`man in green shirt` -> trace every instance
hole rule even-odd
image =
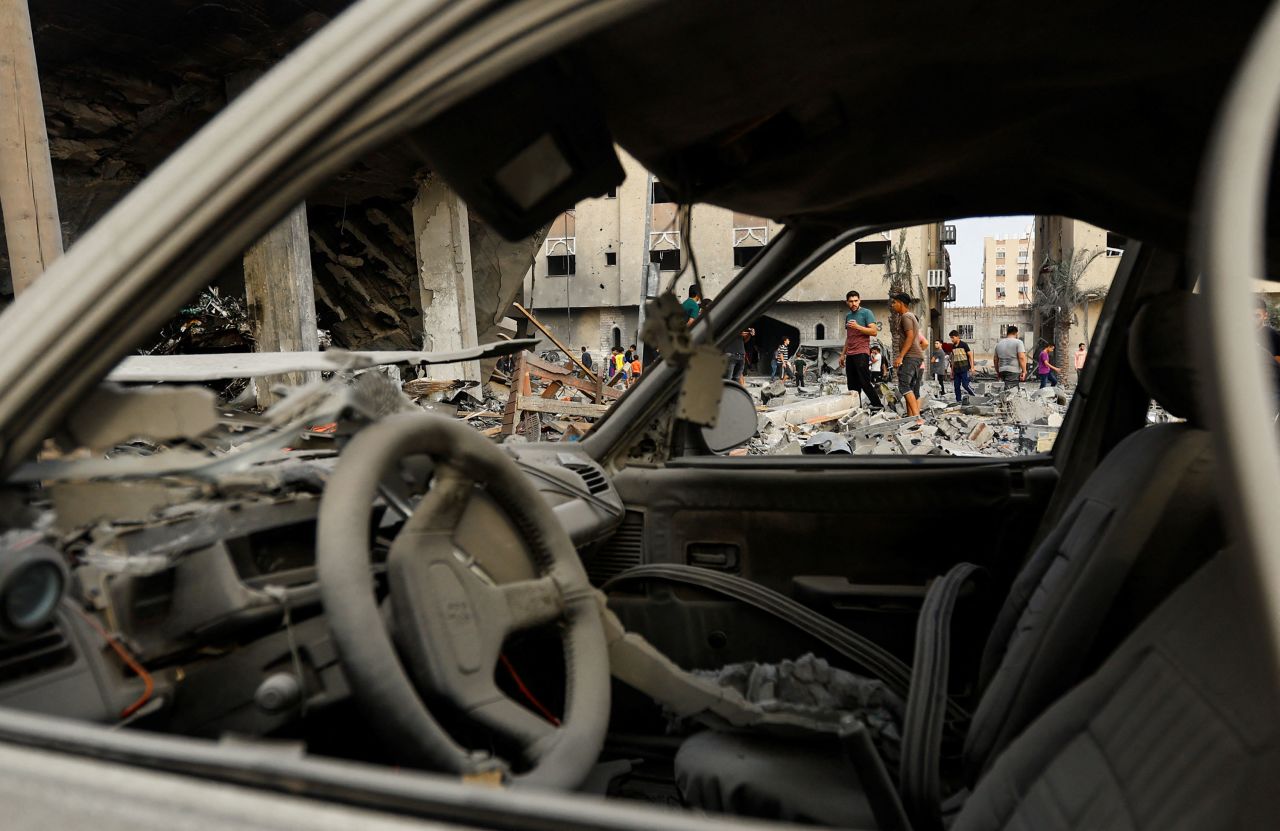
[[[689,287],[688,293],[689,297],[681,304],[687,315],[687,326],[692,326],[701,313],[701,296],[697,286],[695,285]]]

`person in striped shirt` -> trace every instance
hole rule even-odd
[[[775,381],[781,378],[784,382],[789,377],[795,379],[794,369],[790,361],[790,337],[785,337],[776,350],[772,364],[771,380]]]

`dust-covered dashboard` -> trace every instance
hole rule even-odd
[[[305,713],[314,713],[348,698],[348,690],[321,606],[315,556],[318,512],[336,457],[320,455],[259,464],[208,483],[179,476],[96,481],[46,483],[31,515],[32,527],[9,532],[2,541],[9,551],[36,548],[64,569],[57,598],[41,620],[0,632],[0,706],[106,723],[133,722],[150,729],[195,736],[270,735]],[[606,538],[620,522],[625,511],[605,472],[584,453],[516,445],[506,448],[580,548]],[[530,558],[497,555],[525,545],[514,525],[481,486],[455,528],[454,544],[500,582],[530,576],[501,571]],[[373,506],[371,580],[382,585],[385,553],[414,503],[388,493]]]

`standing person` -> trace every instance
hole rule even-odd
[[[946,390],[945,383],[951,361],[944,349],[941,341],[935,341],[930,358],[930,373],[939,386],[939,396],[945,396]]]
[[[622,374],[624,383],[628,380],[629,368],[625,362],[623,350],[619,347],[614,347],[613,354],[614,375]]]
[[[629,365],[634,359],[636,352],[636,346],[632,343],[626,350],[624,354],[624,362]]]
[[[897,326],[901,347],[899,355],[895,358],[894,367],[897,372],[898,389],[905,402],[908,416],[916,416],[918,425],[922,422],[917,392],[921,377],[924,356],[920,341],[920,326],[917,318],[910,310],[911,297],[907,294],[901,292],[890,295],[891,309],[898,315]]]
[[[1012,325],[1007,328],[1006,336],[996,343],[994,354],[997,374],[1002,381],[1004,390],[1013,388],[1026,379],[1027,358],[1024,344],[1018,335],[1018,328]]]
[[[879,346],[871,346],[869,356],[869,373],[873,385],[879,385],[883,379],[883,357]]]
[[[970,372],[975,364],[972,350],[969,344],[962,340],[957,330],[950,330],[949,335],[952,346],[951,358],[954,392],[957,403],[962,401],[962,389],[970,395],[976,394],[970,385]]]
[[[586,346],[581,347],[580,363],[589,371],[593,371],[593,360]]]
[[[643,370],[642,362],[638,353],[634,353],[634,357],[630,365],[630,369],[631,377],[630,382],[633,386],[638,380]]]
[[[847,390],[852,394],[859,392],[866,395],[871,409],[878,410],[883,406],[872,379],[870,366],[871,356],[870,339],[878,334],[879,330],[871,311],[861,307],[860,293],[853,289],[846,294],[846,303],[849,310],[845,317],[846,333],[845,347],[839,363],[846,369]]]
[[[727,364],[725,378],[736,382],[745,385],[746,342],[754,333],[754,329],[749,328],[741,331],[739,335],[731,340],[727,345],[724,352]]]
[[[780,376],[784,383],[788,376],[794,378],[794,372],[791,366],[789,349],[790,341],[789,337],[784,337],[782,342],[775,352],[772,365],[771,381],[777,381]]]
[[[1259,296],[1255,310],[1255,318],[1258,329],[1258,337],[1272,371],[1273,385],[1273,406],[1280,413],[1280,334],[1269,323],[1269,309],[1265,298]]]
[[[1039,378],[1039,388],[1049,386],[1056,387],[1059,382],[1058,373],[1063,371],[1051,363],[1055,348],[1053,344],[1048,344],[1038,353],[1036,371]]]
[[[1074,367],[1078,375],[1083,370],[1087,356],[1086,343],[1080,343],[1077,351],[1074,355]]]
[[[682,302],[682,306],[687,316],[686,326],[692,326],[696,321],[702,312],[702,297],[696,284],[689,287],[688,292],[688,299]]]

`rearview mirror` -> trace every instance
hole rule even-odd
[[[702,437],[709,449],[716,453],[724,453],[745,443],[756,435],[758,418],[755,403],[750,393],[742,386],[732,380],[723,380],[724,387],[720,402],[715,427],[702,427]]]

